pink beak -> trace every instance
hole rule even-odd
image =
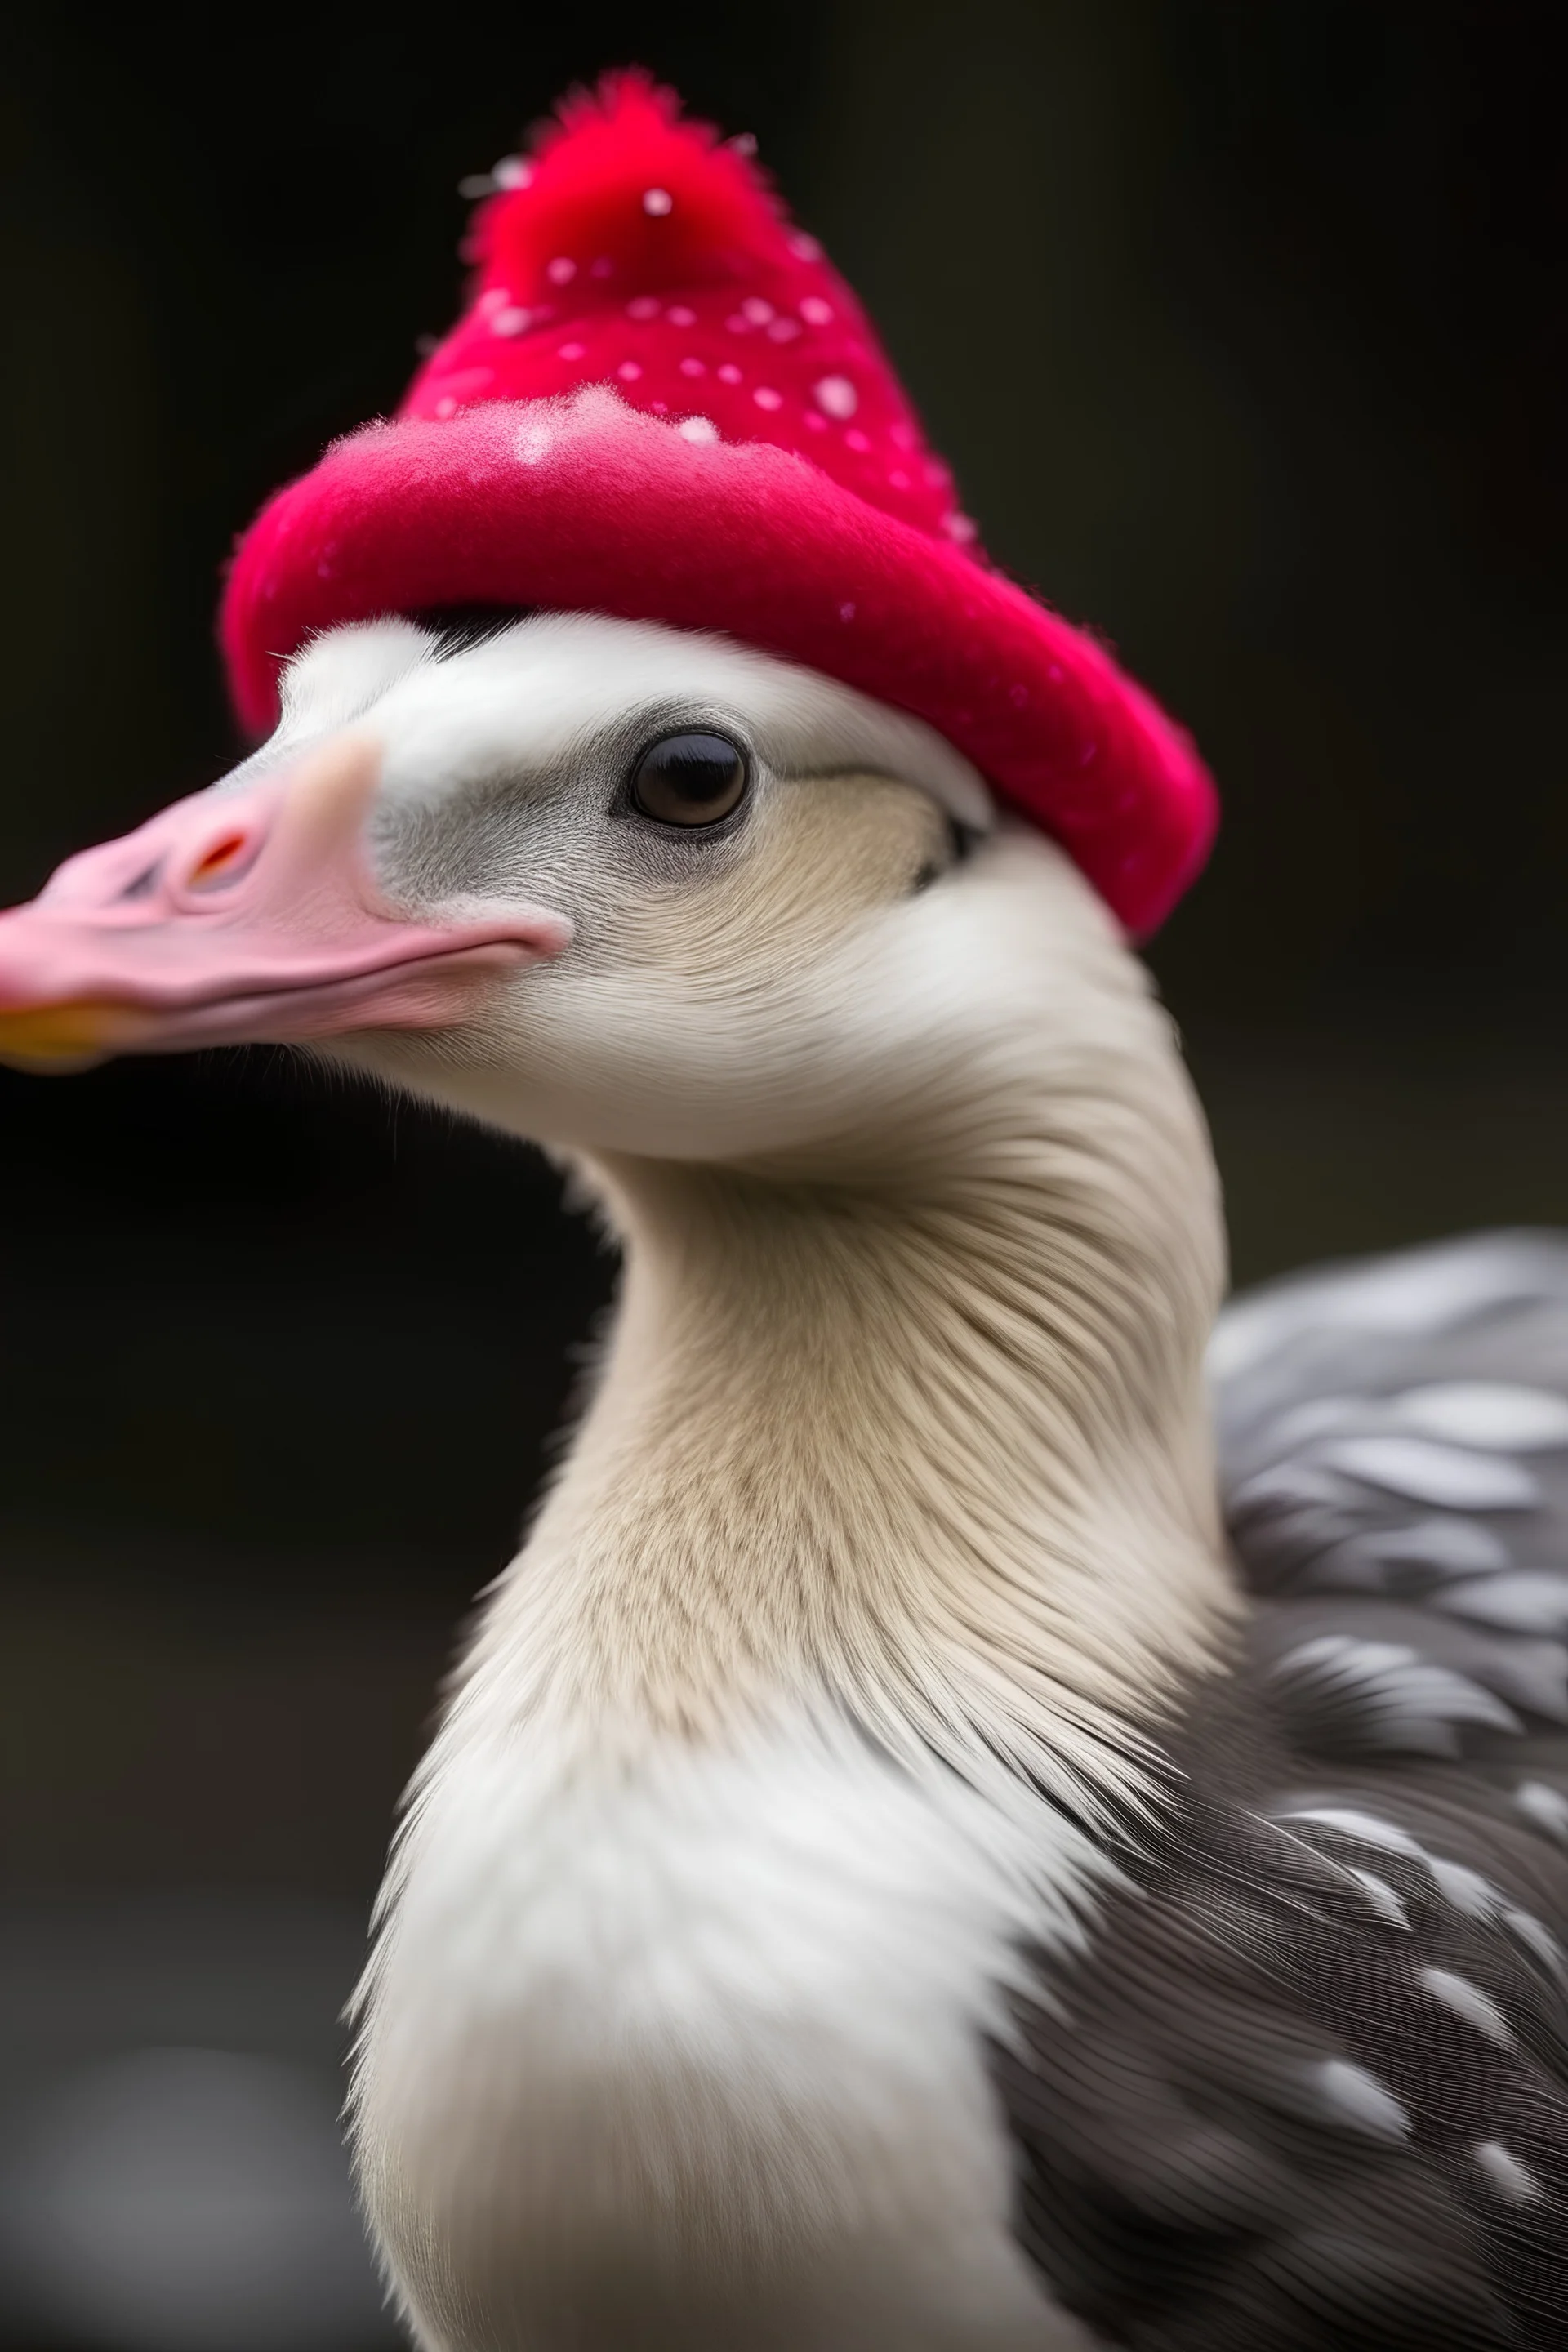
[[[229,795],[200,794],[177,803],[135,832],[68,860],[33,902],[0,914],[0,1061],[32,1069],[75,1069],[115,1053],[318,1038],[356,1030],[438,1028],[460,1020],[500,973],[562,952],[573,936],[569,919],[543,909],[509,907],[493,918],[432,926],[406,919],[380,898],[361,837],[381,763],[376,745],[350,736],[303,756],[294,767]]]

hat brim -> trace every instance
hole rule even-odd
[[[804,459],[763,443],[699,442],[595,386],[564,399],[479,405],[446,421],[374,425],[331,446],[315,467],[269,501],[239,545],[225,592],[219,632],[240,719],[258,734],[276,722],[279,669],[312,634],[349,621],[472,604],[584,612],[718,632],[825,673],[929,722],[968,758],[1001,796],[1060,840],[1132,934],[1153,930],[1205,862],[1217,820],[1214,786],[1191,741],[1096,642],[967,554],[879,511]]]

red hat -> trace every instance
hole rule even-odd
[[[274,723],[278,668],[313,632],[352,620],[477,604],[588,612],[721,632],[834,677],[928,721],[968,757],[1000,795],[1059,839],[1131,931],[1152,930],[1203,864],[1216,820],[1213,785],[1192,744],[1101,647],[991,569],[858,302],[811,238],[793,227],[742,142],[680,118],[674,96],[631,72],[567,101],[528,160],[509,159],[474,219],[471,307],[417,374],[397,419],[352,435],[270,501],[240,542],[224,598],[220,633],[238,712],[258,732]]]

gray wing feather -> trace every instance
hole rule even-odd
[[[1425,1755],[1472,1759],[1477,1790],[1515,1778],[1568,1786],[1568,1240],[1548,1234],[1490,1234],[1285,1280],[1239,1300],[1222,1318],[1212,1347],[1211,1372],[1226,1520],[1244,1576],[1258,1602],[1253,1642],[1292,1748],[1307,1756]]]
[[[1017,2042],[996,2056],[997,2080],[1020,2156],[1020,2237],[1059,2295],[1108,2341],[1148,2352],[1459,2352],[1568,2347],[1568,1240],[1504,1233],[1279,1282],[1235,1303],[1215,1331],[1211,1367],[1226,1523],[1251,1610],[1228,1670],[1195,1685],[1163,1735],[1171,1774],[1168,1817],[1136,1839],[1125,1890],[1106,1902],[1081,1963],[1053,1969],[1050,2002],[1023,2004]]]

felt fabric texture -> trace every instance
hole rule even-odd
[[[951,472],[931,450],[858,300],[811,237],[787,223],[747,151],[678,117],[676,100],[638,75],[612,76],[598,96],[569,99],[529,161],[510,159],[500,169],[507,187],[479,206],[467,249],[477,268],[469,309],[417,374],[401,407],[405,416],[445,418],[481,399],[533,399],[605,382],[641,412],[679,421],[691,437],[759,442],[802,452],[861,498],[921,530],[971,543],[976,528],[956,506]]]
[[[416,378],[398,419],[349,436],[269,503],[237,546],[219,629],[238,713],[258,733],[274,722],[279,667],[312,633],[350,620],[472,604],[588,611],[724,633],[832,676],[928,720],[971,759],[1000,795],[1062,841],[1131,931],[1154,929],[1204,862],[1216,821],[1214,788],[1189,740],[1092,640],[991,568],[860,307],[812,239],[792,226],[742,144],[679,118],[675,99],[636,74],[570,100],[529,160],[508,159],[473,223],[471,304]]]

